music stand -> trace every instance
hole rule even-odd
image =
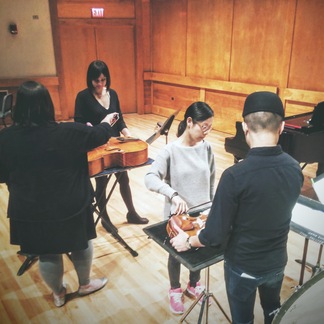
[[[206,324],[208,319],[209,298],[212,298],[220,309],[225,317],[230,323],[230,319],[213,294],[209,291],[209,267],[223,260],[223,248],[214,248],[206,247],[179,253],[171,245],[166,230],[167,221],[163,221],[143,228],[144,232],[170,254],[191,271],[195,271],[205,269],[206,284],[206,288],[183,315],[180,320],[181,324],[183,322],[202,297],[202,303],[197,324],[200,324],[203,316],[204,308],[206,308]]]
[[[323,245],[324,243],[324,205],[317,201],[311,199],[304,196],[300,195],[294,208],[292,212],[292,216],[290,225],[290,229],[304,237],[304,246],[302,260],[294,260],[301,264],[301,269],[299,283],[300,287],[303,284],[304,274],[306,264],[312,268],[312,277],[321,269],[321,264],[320,266]],[[311,265],[306,262],[309,239],[313,241],[320,244],[320,250],[319,248],[318,259],[316,265]]]
[[[176,115],[180,112],[181,108],[175,112],[165,121],[161,127],[160,126],[158,122],[158,126],[160,127],[153,135],[149,137],[146,141],[148,144],[152,144],[160,135],[165,135],[166,137],[166,145],[168,142],[168,136],[169,130]]]

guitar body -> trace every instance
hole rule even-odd
[[[96,148],[88,153],[88,159],[89,175],[92,176],[103,171],[105,169],[115,167],[131,167],[140,165],[146,163],[148,159],[148,144],[142,140],[136,139],[132,139],[128,140],[123,138],[118,138],[112,137],[106,144]]]

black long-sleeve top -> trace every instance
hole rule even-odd
[[[109,140],[111,127],[108,123],[102,123],[93,128],[79,123],[59,123],[53,122],[43,126],[24,127],[18,126],[11,126],[0,131],[0,182],[6,182],[9,192],[8,215],[11,219],[30,222],[35,221],[47,222],[65,220],[81,212],[92,204],[93,193],[88,171],[87,151],[104,144]]]
[[[120,136],[120,132],[127,127],[122,114],[118,97],[117,93],[112,89],[108,90],[110,97],[110,104],[108,110],[100,104],[88,88],[86,88],[78,93],[75,102],[75,114],[74,119],[76,122],[85,123],[89,122],[93,125],[97,125],[109,114],[117,112],[119,115],[119,119],[116,123],[112,128],[112,136],[116,137]]]
[[[260,274],[270,272],[283,267],[287,261],[287,255],[286,246],[287,242],[292,210],[300,193],[303,182],[303,176],[299,164],[291,157],[282,151],[281,146],[252,148],[244,161],[240,162],[224,171],[219,182],[216,193],[206,225],[205,229],[200,232],[199,239],[202,244],[210,246],[225,245],[224,259],[244,272],[252,274]]]

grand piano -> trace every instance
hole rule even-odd
[[[296,159],[299,163],[303,163],[302,169],[309,163],[318,163],[317,175],[318,175],[324,172],[324,132],[323,109],[321,109],[320,121],[317,117],[314,123],[314,117],[319,116],[316,112],[317,105],[313,112],[296,115],[285,118],[285,125],[284,130],[279,139],[279,144],[282,146],[283,150]],[[242,122],[236,122],[236,133],[234,137],[229,137],[225,138],[225,151],[234,155],[234,163],[245,158],[249,148],[246,142],[242,127]]]

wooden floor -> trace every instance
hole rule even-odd
[[[0,259],[0,323],[81,323],[178,323],[180,317],[170,313],[167,294],[169,287],[166,264],[167,254],[160,246],[146,236],[141,225],[130,225],[126,223],[126,210],[118,190],[114,192],[109,203],[109,211],[112,221],[119,228],[119,233],[124,239],[139,255],[135,258],[98,224],[97,229],[98,236],[94,241],[94,256],[92,272],[93,277],[108,276],[109,282],[104,289],[92,295],[78,298],[75,293],[78,287],[76,275],[69,259],[65,257],[65,281],[68,285],[68,302],[63,308],[56,308],[53,303],[51,293],[40,277],[37,262],[21,276],[17,276],[17,272],[25,258],[17,255],[18,247],[9,245],[9,228],[6,213],[8,194],[5,184],[0,184],[0,240],[1,244]],[[135,205],[139,214],[149,219],[151,225],[162,220],[163,197],[146,190],[143,179],[149,167],[145,166],[134,169],[129,172]],[[282,302],[292,295],[299,280],[300,265],[294,261],[302,257],[304,238],[290,231],[288,248],[289,252],[289,261],[282,291]],[[143,115],[132,114],[124,116],[132,135],[145,140],[153,133],[156,123],[166,119],[155,115]],[[212,131],[206,139],[212,144],[215,154],[218,180],[224,169],[233,164],[233,157],[224,151],[224,138],[230,135]],[[210,266],[210,289],[228,315],[229,313],[223,277],[223,262]],[[305,181],[303,193],[311,197],[315,196],[310,185],[310,178],[315,177],[316,165],[309,165],[304,169]],[[209,309],[209,323],[228,323],[214,302]],[[158,151],[166,142],[165,135],[156,140],[149,148],[149,156],[154,159]],[[308,261],[314,264],[317,258],[318,244],[309,243]],[[200,309],[197,305],[187,318],[187,323],[196,323]],[[255,313],[255,323],[263,323],[263,318],[260,306],[256,302]],[[188,279],[188,270],[182,266],[182,286],[185,287]],[[169,141],[175,139],[175,133],[178,122],[176,120],[170,130]],[[192,301],[186,298],[184,306],[189,307]],[[310,271],[305,272],[305,281],[310,278]],[[203,283],[205,271],[202,271]]]

